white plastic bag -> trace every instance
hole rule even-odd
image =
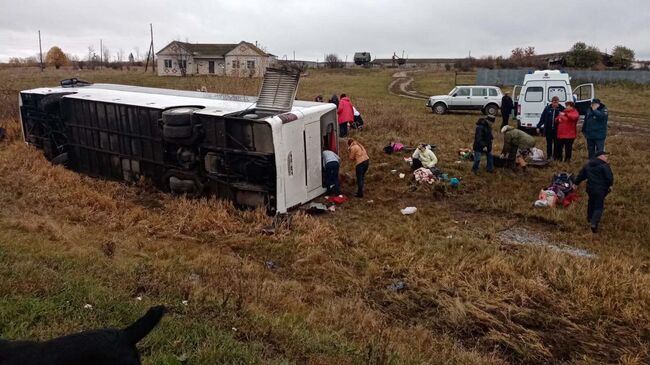
[[[400,210],[403,215],[409,215],[414,214],[417,210],[417,208],[415,207],[407,207],[405,208]]]

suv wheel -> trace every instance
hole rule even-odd
[[[488,104],[484,109],[484,113],[488,115],[497,115],[498,111],[498,106],[495,104]]]
[[[432,110],[435,114],[441,115],[446,113],[447,109],[446,105],[443,103],[439,102],[433,105]]]

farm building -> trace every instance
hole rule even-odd
[[[267,67],[275,63],[277,57],[262,50],[253,44],[243,41],[236,44],[219,44],[189,43],[177,41],[173,41],[156,53],[157,57],[158,75],[163,76],[208,75],[225,75],[247,77],[262,77]]]
[[[365,65],[369,64],[371,60],[371,56],[369,52],[356,52],[354,55],[354,63],[357,65]]]
[[[405,68],[423,68],[442,71],[446,70],[448,68],[453,69],[458,59],[446,58],[412,58],[408,59],[403,59],[404,62],[401,66]],[[399,60],[390,58],[383,59],[377,58],[371,62],[371,65],[378,67],[387,67],[396,66],[399,64]]]

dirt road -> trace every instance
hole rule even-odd
[[[401,71],[391,75],[394,79],[389,85],[389,93],[393,95],[419,100],[424,100],[428,99],[428,96],[418,92],[419,91],[414,90],[411,84],[413,83],[414,79],[407,74],[409,73],[405,71]]]

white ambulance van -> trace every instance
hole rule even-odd
[[[523,85],[518,85],[513,88],[513,93],[518,123],[518,127],[522,129],[531,129],[535,128],[540,119],[544,107],[550,103],[553,97],[557,96],[560,100],[560,104],[564,105],[566,101],[574,101],[581,116],[586,114],[595,95],[594,85],[590,83],[588,84],[582,84],[573,89],[570,83],[570,77],[568,73],[557,70],[540,70],[536,71],[532,71],[525,75]]]

